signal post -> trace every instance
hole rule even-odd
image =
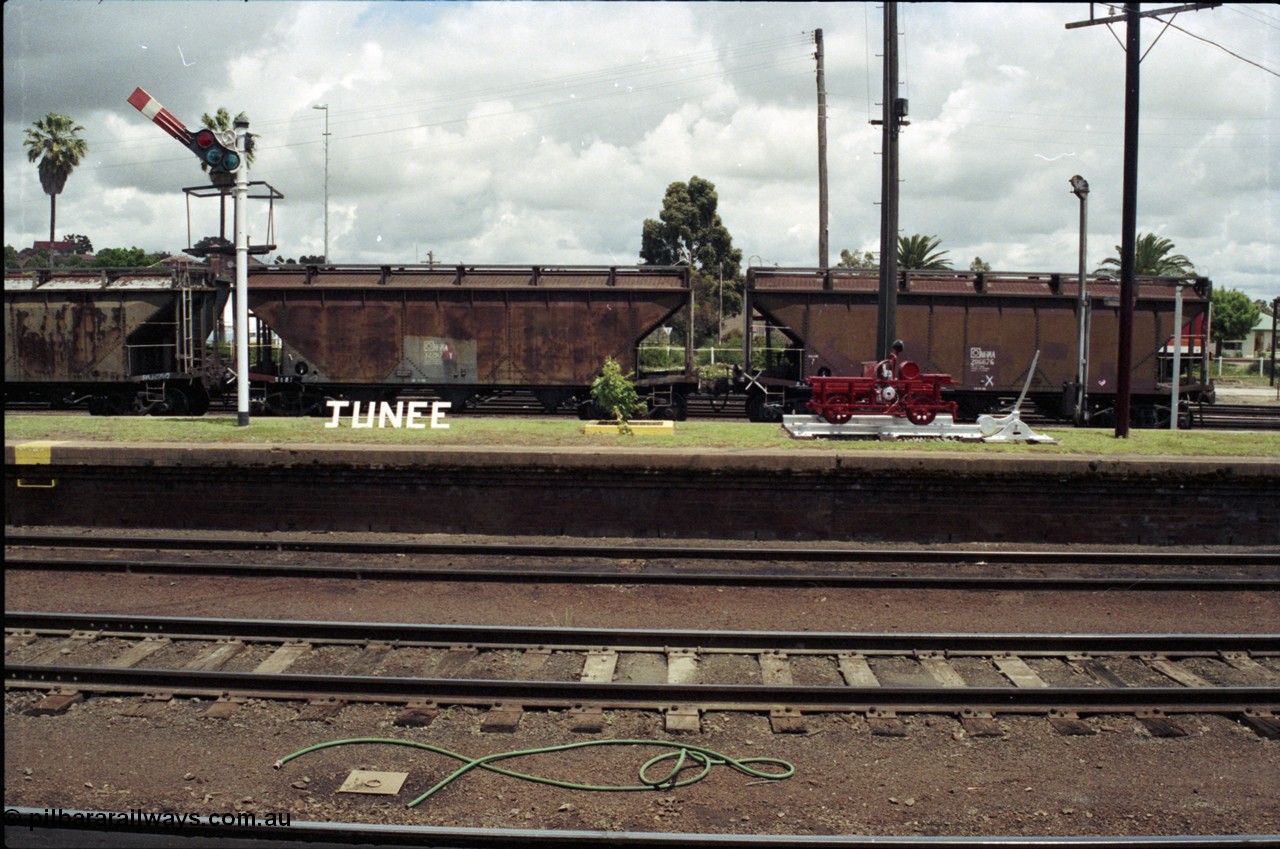
[[[247,283],[248,257],[251,252],[266,252],[273,249],[275,245],[265,245],[250,251],[245,223],[249,185],[245,154],[252,149],[252,137],[248,131],[249,121],[237,120],[232,131],[224,131],[205,128],[193,134],[182,123],[149,94],[139,86],[127,100],[131,105],[195,154],[208,169],[219,194],[225,195],[230,184],[234,200],[235,300],[233,327],[236,342],[237,426],[246,426],[250,423],[249,402],[249,373]],[[273,200],[282,196],[268,185],[269,193],[265,196]]]

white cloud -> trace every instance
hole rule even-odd
[[[48,200],[21,148],[22,130],[49,111],[65,112],[85,126],[91,152],[58,199],[58,233],[85,233],[97,245],[177,250],[187,244],[185,187],[205,181],[192,157],[124,102],[139,84],[190,126],[220,106],[248,113],[260,142],[252,178],[268,181],[286,195],[274,211],[279,254],[293,257],[323,251],[326,114],[313,106],[329,105],[329,252],[337,261],[408,262],[430,250],[440,261],[547,263],[637,262],[642,221],[658,214],[667,184],[697,175],[717,184],[723,218],[745,256],[790,266],[817,262],[817,152],[812,29],[825,30],[831,250],[874,248],[879,229],[880,131],[866,122],[880,113],[880,8],[855,3],[510,3],[182,2],[67,4],[15,0],[4,5],[5,242],[20,247],[48,236]],[[1095,267],[1119,240],[1123,139],[1123,52],[1103,26],[1067,31],[1064,24],[1087,16],[1086,4],[930,4],[900,5],[902,79],[913,122],[902,132],[900,221],[904,232],[936,234],[959,268],[978,254],[1001,270],[1075,271],[1078,208],[1066,179],[1077,172],[1090,180],[1090,265]],[[1280,17],[1267,5],[1180,15],[1177,24],[1271,68],[1271,74],[1171,29],[1143,61],[1139,229],[1164,234],[1223,286],[1270,298],[1280,292],[1276,266]],[[192,200],[193,241],[217,227],[217,200]],[[251,212],[251,229],[266,236],[266,210]]]

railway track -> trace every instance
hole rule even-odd
[[[1199,409],[1194,415],[1193,426],[1197,428],[1257,431],[1267,431],[1280,429],[1280,406],[1260,404],[1220,404]]]
[[[233,536],[169,535],[162,532],[102,536],[10,529],[6,533],[5,548],[96,549],[190,551],[283,551],[375,555],[425,554],[567,558],[618,558],[630,560],[649,558],[690,559],[725,561],[915,563],[996,565],[1009,564],[1057,565],[1084,564],[1111,567],[1126,565],[1192,566],[1255,566],[1270,570],[1280,567],[1280,549],[1237,551],[1184,551],[1161,549],[1034,549],[842,547],[730,546],[632,543],[455,542],[387,539],[323,539],[277,535],[260,538]]]
[[[1043,714],[1064,733],[1089,733],[1080,714],[1131,713],[1159,735],[1178,736],[1177,713],[1215,713],[1237,716],[1268,737],[1280,734],[1280,635],[1117,635],[900,634],[491,627],[6,612],[6,688],[54,690],[35,710],[53,712],[89,691],[145,695],[152,704],[180,696],[211,699],[210,715],[226,715],[244,698],[305,701],[314,709],[335,712],[350,701],[402,704],[398,724],[427,725],[443,705],[489,707],[483,728],[515,727],[525,709],[571,710],[580,730],[602,730],[605,710],[658,711],[671,731],[697,731],[705,711],[767,712],[775,732],[804,731],[806,713],[863,713],[876,733],[899,735],[898,712],[955,714],[971,734],[1000,734],[996,714]]]
[[[1035,550],[784,548],[615,544],[458,543],[407,541],[336,540],[139,535],[88,539],[80,535],[14,532],[8,535],[5,560],[8,571],[159,574],[195,576],[271,577],[507,583],[517,578],[521,583],[642,584],[1034,591],[1127,591],[1266,592],[1280,590],[1280,551],[1216,552]]]
[[[1204,723],[1233,721],[1269,738],[1280,733],[1280,635],[1166,635],[936,634],[490,627],[6,612],[6,687],[26,712],[53,715],[88,697],[98,716],[169,717],[173,711],[252,724],[267,715],[348,723],[373,711],[400,728],[386,736],[428,739],[455,732],[459,713],[485,730],[528,732],[551,720],[559,727],[608,736],[617,710],[676,733],[722,727],[728,711],[806,746],[834,720],[882,737],[917,736],[940,715],[972,737],[1022,735],[1032,724],[1051,737],[1108,731],[1109,716],[1139,723],[1154,736],[1199,735]],[[761,583],[886,586],[1019,589],[1166,589],[1274,591],[1280,552],[1020,551],[867,549],[460,543],[275,536],[256,539],[140,533],[122,536],[14,532],[6,541],[6,569],[94,570],[403,579],[410,572],[437,580],[630,582]],[[1265,845],[1273,836],[1146,837],[904,837],[436,827],[304,822],[296,816],[289,828],[238,826],[234,839],[316,846],[565,847],[943,847],[1156,847]],[[113,829],[72,828],[40,845],[169,846],[174,831],[127,823]],[[226,842],[226,829],[183,830],[183,837]],[[288,763],[280,778],[284,794],[301,774]],[[15,817],[44,815],[47,809],[12,808]]]

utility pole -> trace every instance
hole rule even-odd
[[[1131,404],[1132,335],[1134,305],[1136,294],[1136,224],[1138,163],[1140,32],[1139,3],[1125,3],[1126,27],[1126,85],[1124,135],[1122,217],[1120,318],[1117,361],[1117,392],[1115,438],[1129,437]]]
[[[1067,29],[1124,21],[1126,25],[1126,67],[1121,255],[1120,325],[1118,335],[1116,421],[1114,434],[1116,438],[1128,438],[1130,426],[1133,317],[1136,294],[1136,231],[1140,67],[1140,18],[1216,7],[1221,3],[1196,3],[1142,12],[1137,2],[1125,3],[1125,14],[1066,24]]]
[[[313,106],[313,109],[325,111],[325,117],[324,145],[325,153],[324,190],[324,260],[327,264],[330,260],[329,254],[328,213],[329,189],[329,116],[329,109],[328,104]]]
[[[829,219],[827,157],[826,108],[823,29],[816,29],[814,33],[816,66],[817,68],[818,128],[819,206],[819,266],[824,270],[829,267]]]
[[[906,126],[907,100],[898,98],[898,70],[896,1],[885,0],[884,7],[882,120],[870,122],[882,125],[882,182],[878,316],[875,359],[885,356],[896,335],[897,249],[898,214],[898,138],[901,126]]]

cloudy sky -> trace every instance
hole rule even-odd
[[[51,111],[82,123],[91,151],[57,200],[57,233],[87,234],[95,246],[177,252],[189,244],[185,188],[205,183],[194,157],[125,102],[136,86],[143,87],[190,128],[219,107],[246,112],[259,139],[252,175],[285,195],[275,208],[272,258],[324,253],[325,122],[328,118],[329,256],[336,262],[397,263],[635,264],[645,217],[657,217],[666,185],[697,175],[717,185],[721,215],[743,255],[756,265],[813,266],[819,262],[814,29],[825,33],[832,263],[842,248],[878,250],[880,133],[868,123],[880,110],[882,11],[875,3],[340,2],[89,2],[10,0],[4,4],[4,242],[21,248],[48,236],[49,202],[22,146],[23,130]],[[1075,272],[1080,208],[1067,180],[1078,173],[1090,181],[1089,265],[1098,266],[1120,242],[1124,103],[1124,26],[1064,27],[1089,17],[1089,3],[900,4],[900,75],[912,122],[901,135],[901,232],[937,235],[958,269],[979,255],[997,270]],[[1144,20],[1138,230],[1167,237],[1218,285],[1270,300],[1280,292],[1280,12],[1273,5],[1230,5],[1178,15],[1170,28]],[[217,201],[191,200],[191,242],[217,231]],[[268,240],[267,205],[254,200],[247,219],[254,244]]]

